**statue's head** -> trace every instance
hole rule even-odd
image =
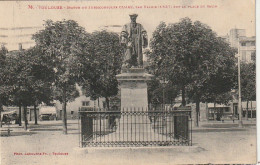
[[[136,23],[136,19],[138,15],[139,14],[130,14],[129,17],[130,15],[131,22],[132,22]]]

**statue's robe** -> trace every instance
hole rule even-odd
[[[142,25],[138,23],[134,24],[136,25],[135,27],[133,23],[129,23],[129,24],[124,25],[121,33],[121,43],[126,44],[127,49],[126,50],[124,58],[124,63],[130,63],[131,66],[141,66],[143,65],[143,61],[142,46],[143,48],[147,47],[148,43],[147,34]]]

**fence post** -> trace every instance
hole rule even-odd
[[[189,131],[188,126],[189,128],[189,122],[188,117],[190,116],[175,116],[174,121],[174,135],[178,140],[180,137],[186,139],[184,140],[189,140]]]
[[[86,115],[88,114],[85,113],[81,113],[81,134],[82,146],[85,146],[87,140],[88,141],[90,140],[93,139],[93,118]]]

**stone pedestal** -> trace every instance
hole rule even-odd
[[[118,119],[116,119],[116,128],[113,129],[113,133],[98,137],[95,141],[99,142],[107,142],[111,144],[127,144],[140,145],[145,143],[149,144],[152,142],[165,141],[170,139],[161,133],[165,132],[170,131],[168,127],[168,130],[161,128],[156,127],[163,127],[162,125],[166,124],[166,120],[171,120],[166,118],[162,120],[162,117],[157,117],[157,119],[152,121],[150,117],[150,120],[148,114],[148,102],[147,83],[153,76],[150,74],[145,73],[144,68],[130,68],[132,69],[123,70],[122,73],[116,76],[119,83],[120,92],[121,100],[121,117]]]
[[[119,86],[121,94],[121,110],[131,109],[135,108],[136,110],[141,109],[145,109],[145,111],[148,107],[148,100],[147,85],[147,81],[152,80],[150,79],[154,76],[153,75],[145,73],[144,69],[142,68],[132,68],[124,70],[123,69],[122,73],[116,76],[119,83]]]

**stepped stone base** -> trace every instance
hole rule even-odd
[[[205,149],[197,146],[162,146],[158,147],[116,147],[97,147],[79,148],[80,147],[74,148],[74,153],[78,155],[85,156],[89,153],[111,153],[109,154],[115,153],[128,154],[137,153],[139,152],[152,154],[159,153],[166,153],[164,154],[173,153],[197,153],[205,151]]]

